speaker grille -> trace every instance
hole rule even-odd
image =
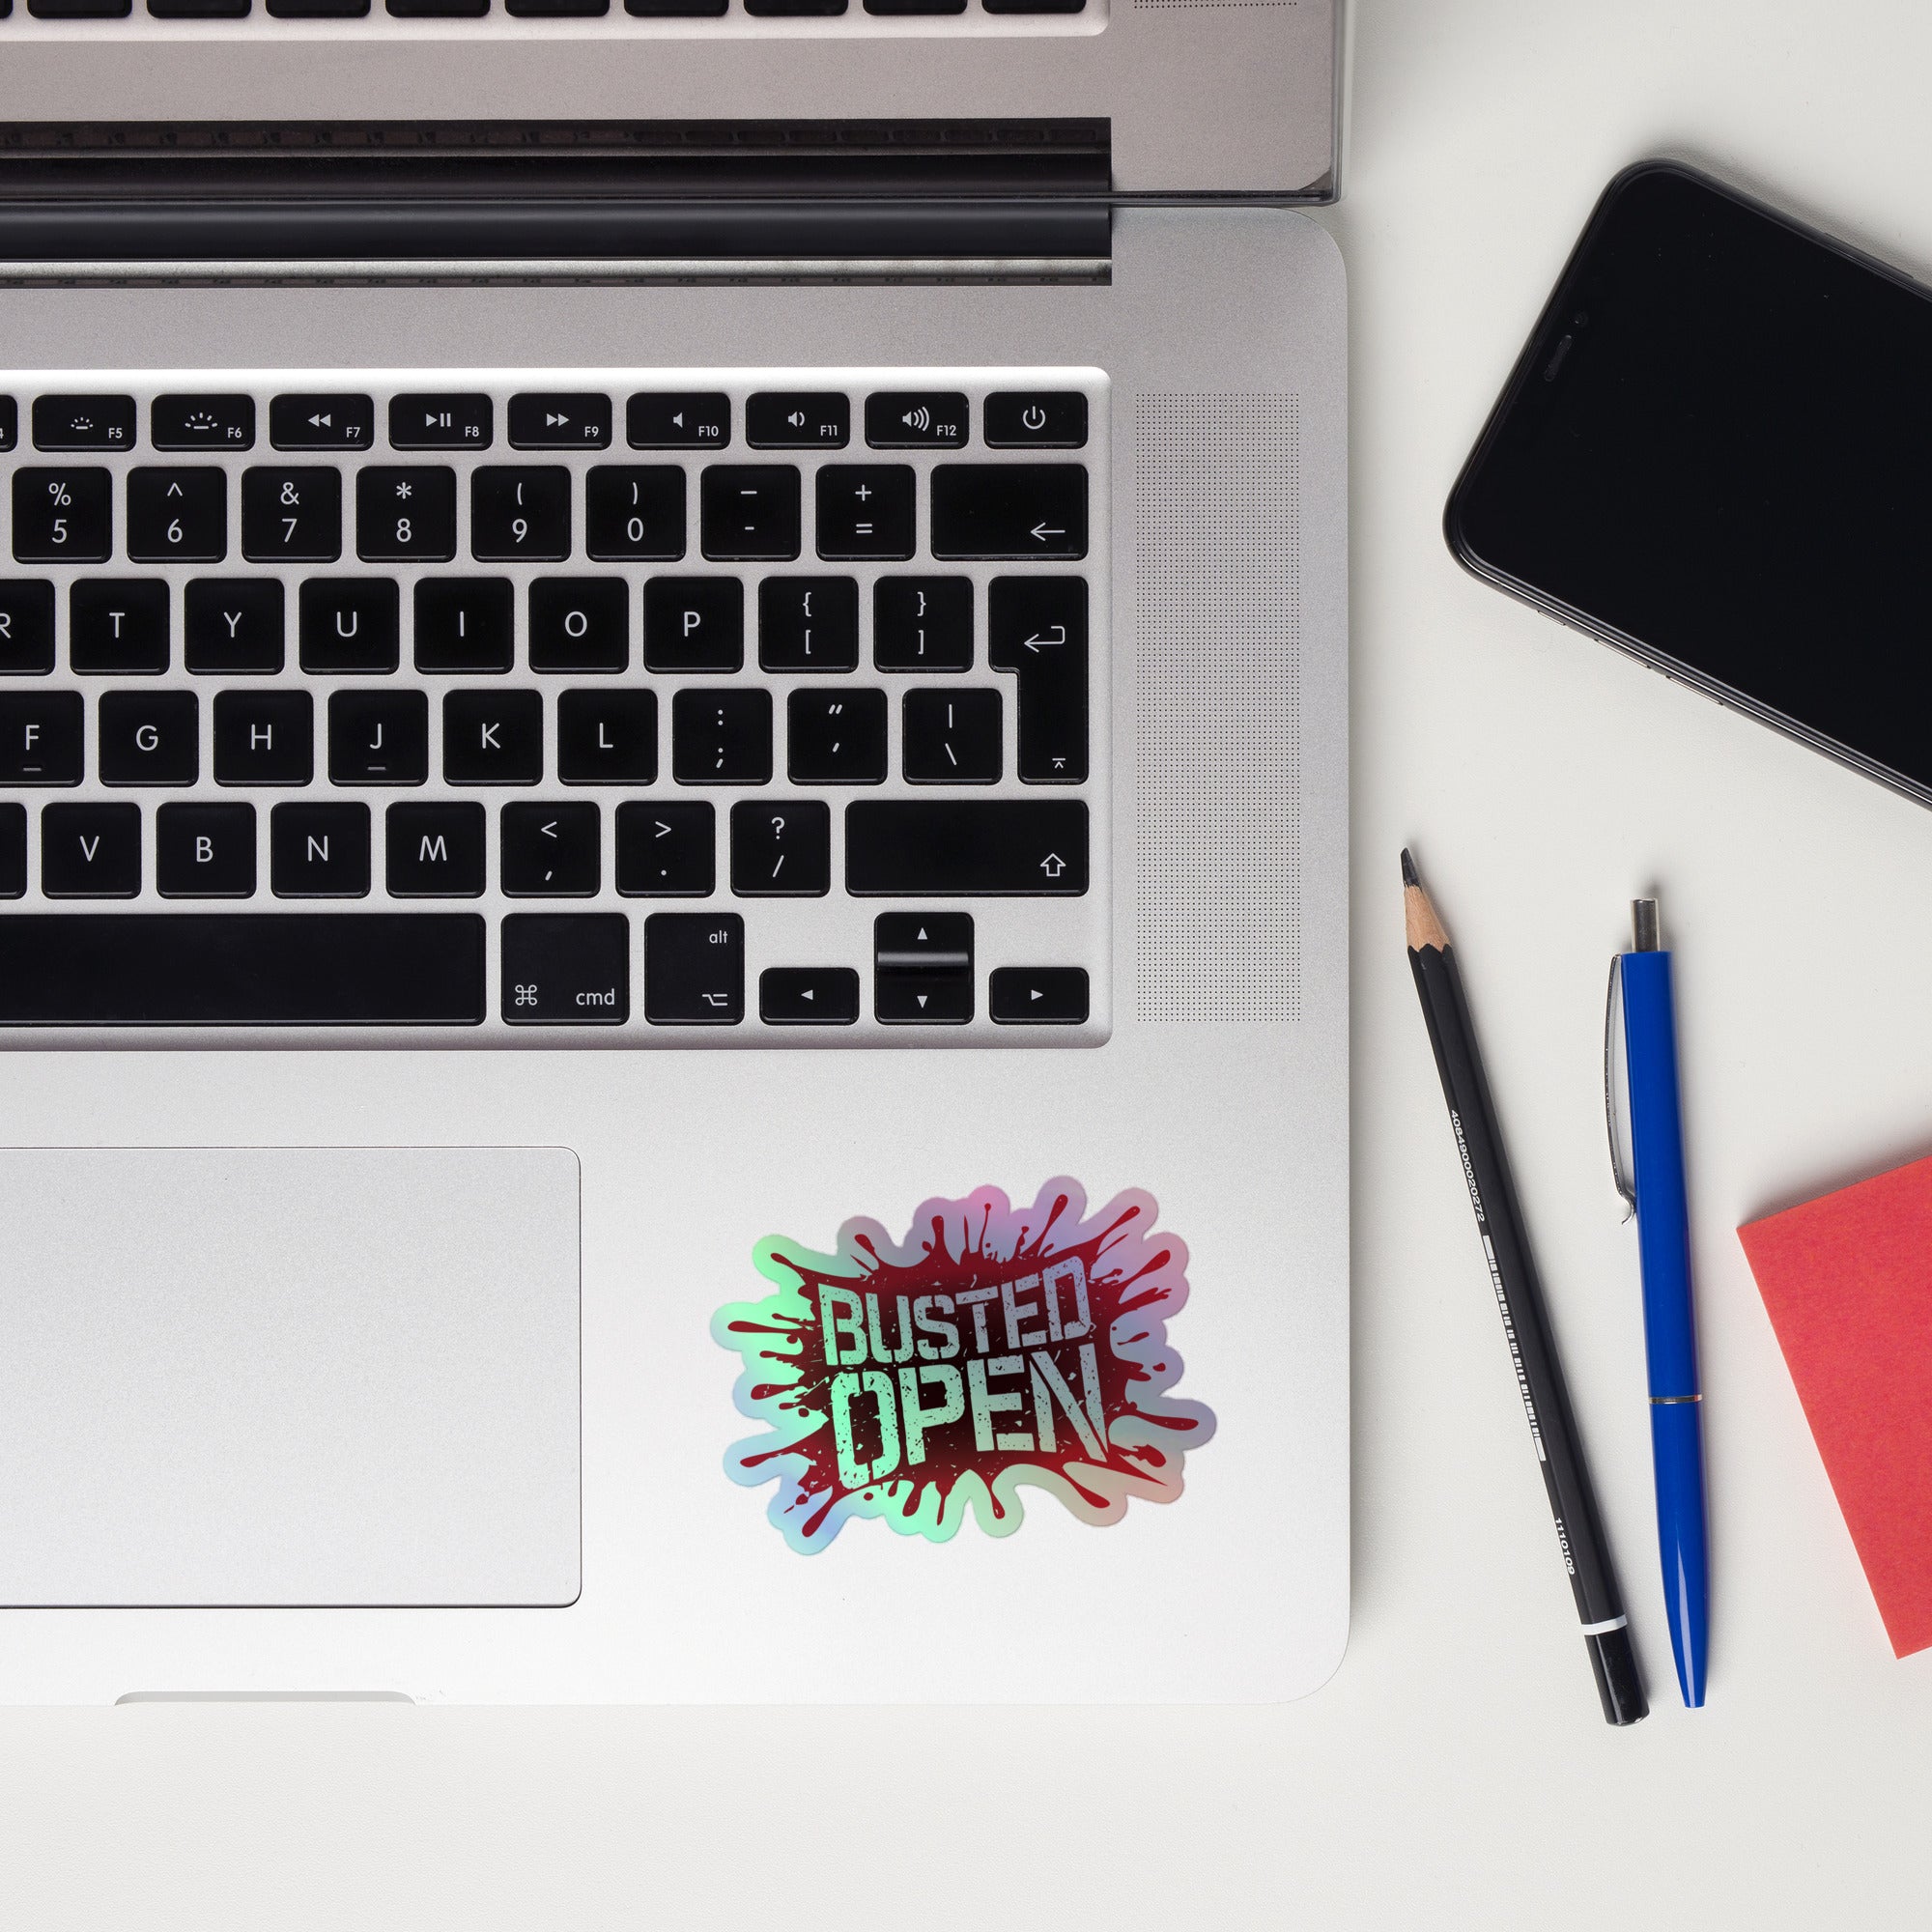
[[[1137,1017],[1144,1021],[1295,1021],[1299,1016],[1299,412],[1293,394],[1154,394],[1135,399]]]

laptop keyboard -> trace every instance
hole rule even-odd
[[[48,23],[266,21],[308,23],[454,22],[598,22],[636,32],[659,23],[681,33],[709,25],[744,31],[765,22],[819,23],[836,32],[841,20],[888,27],[895,24],[924,30],[1023,31],[1029,25],[1091,30],[1104,11],[1103,0],[0,0],[0,19]]]
[[[400,1043],[449,1037],[650,1044],[835,1041],[1065,1043],[1105,1037],[1107,976],[1107,386],[1092,370],[923,370],[811,372],[337,372],[14,379],[0,398],[0,466],[13,558],[0,580],[0,1028],[131,1031],[375,1028]]]

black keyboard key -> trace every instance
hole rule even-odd
[[[29,693],[0,692],[0,783],[40,786],[79,784],[84,774],[83,700],[77,692],[38,691]]]
[[[165,579],[80,579],[70,587],[69,660],[72,671],[89,674],[157,674],[168,669],[170,659],[170,597]]]
[[[400,661],[399,592],[394,579],[306,579],[298,591],[298,651],[301,669],[310,673],[396,671]]]
[[[593,803],[520,804],[502,807],[500,818],[500,884],[504,895],[512,896],[593,896],[601,885],[601,811]]]
[[[135,897],[140,893],[142,866],[140,810],[133,804],[67,804],[44,807],[42,813],[41,885],[43,895],[52,898]]]
[[[112,553],[112,481],[106,469],[25,468],[14,470],[13,481],[14,557],[22,562],[104,562]]]
[[[744,1013],[744,927],[742,918],[732,914],[656,913],[645,921],[644,1000],[646,1020],[657,1025],[728,1025],[741,1023]]]
[[[630,1016],[630,944],[628,920],[621,914],[516,914],[504,918],[501,927],[501,1011],[509,1024],[623,1024]]]
[[[874,667],[883,671],[963,671],[971,668],[974,661],[974,591],[971,580],[963,577],[880,578],[874,587]]]
[[[491,467],[476,469],[471,479],[471,554],[479,560],[564,560],[571,552],[570,472],[562,467]]]
[[[44,580],[0,580],[0,676],[49,673],[55,667],[55,616],[53,584]]]
[[[34,400],[32,414],[34,446],[43,451],[116,450],[133,447],[137,439],[136,408],[131,395],[44,395]]]
[[[601,16],[609,12],[611,0],[504,0],[506,10],[511,15],[541,17],[563,16]]]
[[[965,0],[864,0],[867,12],[876,14],[894,15],[906,14],[955,14],[965,12]]]
[[[1017,675],[1018,741],[1016,768],[1022,782],[1042,784],[1080,783],[1088,777],[1089,738],[1088,587],[1085,579],[1069,577],[1006,577],[993,580],[988,592],[988,663],[993,668]]]
[[[865,409],[866,440],[870,447],[881,448],[963,447],[971,439],[971,411],[967,396],[958,392],[880,392],[867,396]]]
[[[266,10],[273,17],[364,17],[370,11],[370,0],[265,0]]]
[[[491,0],[385,0],[387,11],[394,17],[479,17],[488,13]]]
[[[1087,472],[1084,466],[1064,464],[996,465],[937,465],[931,478],[931,550],[935,557],[1079,559],[1087,555]]]
[[[256,412],[253,397],[237,394],[172,394],[156,397],[150,409],[150,441],[155,449],[164,451],[211,450],[245,450],[253,447],[256,432]],[[246,14],[245,3],[237,12]]]
[[[428,775],[428,699],[423,691],[386,689],[374,691],[336,691],[328,696],[328,777],[337,785],[414,786],[425,782]]]
[[[590,558],[602,560],[676,560],[686,554],[686,489],[684,469],[677,466],[598,466],[591,469],[586,480],[585,549]]]
[[[826,559],[902,560],[912,556],[916,546],[915,487],[913,469],[902,465],[825,466],[818,470],[816,481],[816,553]]]
[[[357,554],[365,561],[413,560],[445,561],[454,558],[456,547],[455,473],[447,467],[369,467],[362,468],[357,476]]]
[[[845,818],[846,886],[853,895],[913,896],[1024,895],[1079,895],[1088,890],[1089,822],[1087,804],[1078,800],[895,799],[848,804]]]
[[[1081,1025],[1090,1017],[1090,994],[1087,971],[1077,967],[1051,968],[1000,968],[990,975],[988,1007],[989,1016],[997,1025]]]
[[[530,393],[512,396],[508,410],[508,440],[513,447],[530,449],[607,447],[611,437],[611,406],[609,396],[593,393]]]
[[[243,18],[250,11],[253,0],[148,0],[148,12],[156,18]]]
[[[749,396],[746,407],[746,433],[748,443],[756,448],[842,448],[848,443],[850,432],[850,398],[838,392],[762,392]]]
[[[873,689],[794,690],[787,699],[787,772],[793,784],[878,784],[886,779],[888,709],[884,691]]]
[[[705,897],[716,890],[715,811],[710,802],[629,802],[619,805],[616,813],[616,890],[625,896]]]
[[[625,0],[626,11],[634,16],[646,17],[721,17],[726,11],[727,0]]]
[[[989,447],[1076,448],[1084,446],[1088,438],[1088,398],[1078,391],[997,392],[986,396],[982,412],[982,438]],[[1001,11],[989,3],[988,12]]]
[[[826,802],[813,800],[762,800],[734,803],[730,816],[730,873],[732,894],[741,896],[823,896],[829,893],[831,880],[830,811]]]
[[[385,888],[390,896],[477,897],[485,889],[487,829],[484,807],[474,802],[451,802],[391,804],[385,814]]]
[[[221,691],[213,699],[213,777],[219,785],[304,785],[312,781],[314,770],[314,706],[311,693],[300,690]]]
[[[532,690],[455,690],[444,695],[442,717],[443,778],[450,784],[533,784],[541,781],[543,766],[543,705],[541,696]]]
[[[1077,14],[1085,10],[1086,0],[984,0],[985,10],[990,14]]]
[[[629,667],[628,585],[624,578],[549,578],[533,581],[529,592],[528,659],[530,669],[541,672],[622,671]]]
[[[18,898],[25,895],[27,876],[27,820],[25,807],[18,803],[0,803],[0,899]]]
[[[744,664],[744,597],[742,582],[735,577],[654,578],[646,582],[643,596],[644,663],[653,671],[736,671]]]
[[[484,1018],[485,921],[477,914],[338,914],[139,913],[103,915],[28,915],[0,920],[0,1024],[60,1026],[240,1026],[476,1024]]]
[[[568,784],[651,785],[657,778],[657,696],[649,689],[587,689],[562,692],[557,702],[557,759],[559,780]]]
[[[130,560],[219,562],[227,554],[227,476],[219,468],[134,469],[128,476],[126,549]]]
[[[1003,704],[999,691],[969,689],[922,689],[906,693],[903,704],[902,773],[908,784],[990,784],[998,781],[1003,772]]]
[[[971,915],[943,913],[881,914],[874,923],[874,1001],[876,1017],[883,1024],[965,1024],[973,1018],[975,1000],[975,933]]]
[[[270,810],[270,876],[273,895],[288,897],[363,897],[370,890],[370,810],[364,804],[277,804]]]
[[[784,578],[768,576],[759,585],[758,656],[761,668],[773,671],[848,671],[856,668],[859,661],[859,608],[857,581],[847,577]]]
[[[799,556],[801,545],[800,479],[797,469],[787,466],[708,466],[701,477],[701,550],[712,560],[789,560]]]
[[[246,804],[166,803],[156,813],[156,882],[161,897],[252,897],[257,886],[257,828],[255,808]]]
[[[672,699],[672,771],[677,783],[764,784],[771,781],[773,767],[773,708],[768,690],[679,690]]]
[[[276,449],[365,449],[374,445],[374,404],[365,394],[289,394],[272,397],[270,408],[270,441]]]
[[[744,0],[748,15],[771,17],[838,15],[846,13],[848,0]]]
[[[410,393],[395,396],[389,403],[388,419],[389,444],[399,450],[461,448],[481,449],[492,446],[494,426],[493,403],[489,395],[469,393]],[[472,8],[477,14],[487,11],[488,0]]]
[[[98,776],[107,785],[187,785],[199,778],[199,700],[193,692],[158,691],[108,692],[98,700]]]
[[[191,579],[184,592],[184,664],[190,672],[203,674],[273,673],[282,670],[285,661],[285,595],[283,582],[274,578]]]
[[[10,395],[0,395],[0,452],[11,451],[15,448],[18,439],[18,411],[16,399]]]
[[[668,392],[633,394],[627,405],[627,439],[633,449],[721,448],[730,441],[730,400],[720,392]],[[693,14],[722,14],[725,8],[721,0],[715,5],[692,6]],[[634,4],[629,11],[636,14],[647,11]]]
[[[850,968],[767,968],[759,976],[759,1018],[768,1025],[852,1025],[859,1019],[860,984],[858,972]]]
[[[36,17],[54,18],[107,18],[128,16],[131,11],[131,0],[28,0],[28,13]]]
[[[414,587],[414,666],[419,671],[507,673],[514,666],[514,591],[510,579],[465,579],[427,577],[418,579]]]
[[[251,561],[332,562],[340,558],[342,543],[342,492],[340,472],[332,468],[252,468],[243,472],[242,491],[242,545],[243,556]]]

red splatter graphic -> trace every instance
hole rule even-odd
[[[1157,1229],[1152,1198],[1125,1192],[1090,1219],[1076,1182],[1050,1181],[1032,1207],[1015,1210],[998,1189],[923,1204],[903,1244],[869,1220],[846,1223],[832,1256],[776,1236],[760,1244],[756,1263],[777,1293],[719,1311],[713,1334],[744,1360],[737,1405],[772,1427],[729,1452],[726,1470],[742,1484],[780,1480],[769,1514],[796,1549],[826,1548],[851,1516],[882,1517],[898,1532],[948,1541],[971,1513],[993,1535],[1009,1534],[1023,1520],[1020,1487],[1044,1488],[1091,1523],[1118,1521],[1133,1496],[1167,1502],[1180,1494],[1184,1454],[1211,1436],[1214,1417],[1203,1406],[1167,1397],[1183,1365],[1166,1341],[1165,1323],[1186,1301],[1185,1246]]]

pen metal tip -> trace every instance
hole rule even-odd
[[[1403,880],[1406,887],[1414,887],[1419,885],[1419,878],[1409,850],[1406,846],[1401,853],[1401,864]]]

